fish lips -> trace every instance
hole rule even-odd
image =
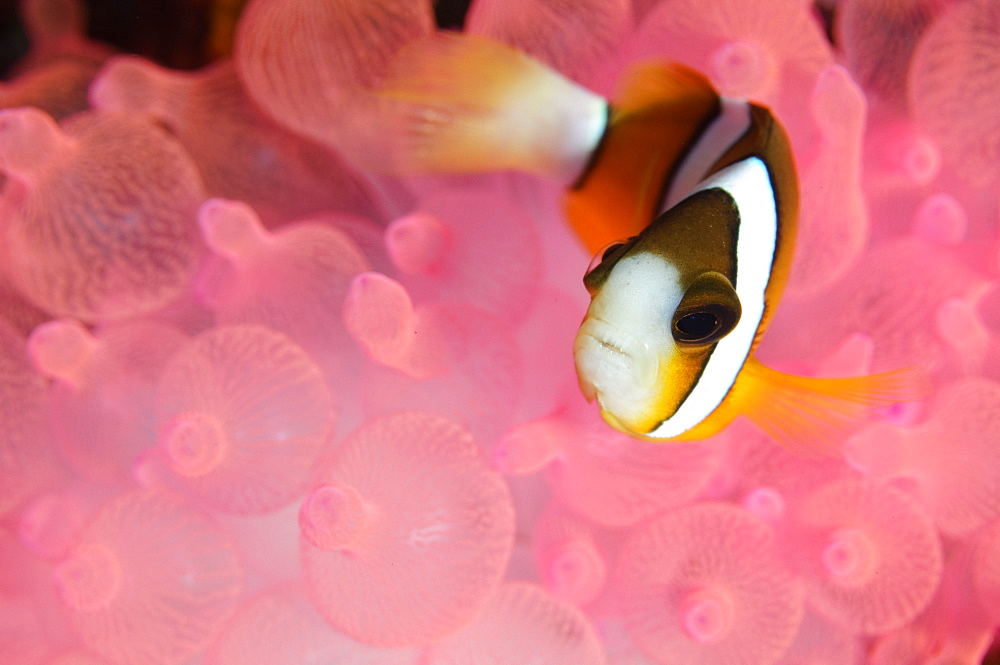
[[[610,413],[620,420],[627,420],[629,414],[640,412],[653,396],[656,390],[660,361],[657,353],[645,342],[595,317],[588,317],[580,327],[574,343],[574,359],[581,391],[589,401],[597,400],[603,411]]]

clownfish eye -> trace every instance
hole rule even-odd
[[[707,338],[718,329],[720,322],[718,318],[712,312],[694,312],[679,319],[675,325],[678,333],[685,338],[685,341],[698,341]]]
[[[680,313],[676,316],[673,325],[673,337],[678,343],[703,345],[715,342],[729,333],[735,326],[738,321],[738,315],[727,308],[719,305],[707,305],[697,309]]]

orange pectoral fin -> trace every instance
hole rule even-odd
[[[864,423],[873,408],[917,399],[925,392],[921,373],[910,368],[870,375],[838,378],[806,377],[788,374],[766,367],[751,357],[747,362],[730,397],[736,401],[741,412],[777,442],[797,452],[835,454],[846,437]]]

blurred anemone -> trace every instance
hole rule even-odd
[[[43,377],[31,367],[23,338],[4,322],[0,321],[0,433],[0,515],[7,514],[57,478],[57,464],[46,420],[46,387]]]
[[[499,587],[476,619],[441,642],[429,648],[426,662],[430,665],[459,665],[465,663],[489,662],[495,665],[517,665],[527,662],[549,665],[572,663],[583,665],[600,665],[606,661],[596,633],[580,611],[565,602],[554,599],[536,586],[521,582],[508,582]]]
[[[573,79],[586,82],[603,60],[613,57],[632,28],[632,11],[630,2],[622,0],[589,0],[585,2],[561,0],[477,0],[472,3],[466,23],[466,32],[489,36],[517,47]]]
[[[191,222],[203,196],[202,182],[193,162],[174,139],[145,117],[126,114],[90,112],[77,114],[58,127],[51,117],[36,109],[26,108],[0,111],[0,167],[11,181],[3,192],[8,201],[16,201],[14,215],[8,227],[7,250],[15,283],[39,308],[88,321],[119,320],[155,311],[179,296],[197,267],[199,248]]]
[[[804,564],[810,604],[829,619],[851,630],[864,633],[877,633],[897,628],[912,620],[929,602],[941,579],[942,569],[941,543],[926,512],[903,492],[887,485],[849,479],[829,483],[819,488],[799,505],[793,518],[797,527],[802,530]]]
[[[214,523],[173,496],[162,493],[128,493],[109,502],[95,516],[65,559],[54,569],[54,579],[68,613],[71,627],[90,650],[113,661],[141,664],[181,663],[205,647],[213,634],[234,609],[242,586],[242,572],[237,551]]]
[[[803,615],[803,590],[800,582],[787,571],[780,558],[772,531],[764,522],[740,508],[726,504],[704,503],[683,508],[655,519],[635,529],[623,546],[616,573],[620,606],[627,630],[641,650],[654,660],[682,664],[712,663],[722,665],[742,663],[775,663],[791,644]]]
[[[58,449],[77,472],[96,482],[126,485],[131,479],[133,464],[156,439],[154,408],[155,387],[170,357],[188,338],[172,326],[145,320],[111,324],[92,332],[75,319],[57,319],[40,325],[31,332],[27,344],[33,365],[50,380],[49,391],[50,407],[53,418],[52,431]],[[129,403],[129,408],[123,410],[122,403]],[[101,455],[94,455],[98,446]]]
[[[316,610],[301,587],[297,585],[286,584],[268,590],[245,603],[220,631],[207,653],[205,665],[239,665],[252,662],[258,665],[282,665],[316,663],[350,663],[354,665],[414,665],[418,662],[419,652],[414,649],[391,650],[374,647],[359,643],[333,629]]]
[[[313,469],[334,433],[337,416],[334,400],[318,367],[306,353],[285,336],[259,325],[223,326],[207,331],[179,349],[164,369],[156,391],[156,417],[159,447],[165,463],[176,475],[177,481],[201,500],[221,511],[242,514],[265,513],[290,503],[304,494]]]
[[[904,2],[896,0],[843,0],[837,4],[835,31],[838,44],[843,47],[847,67],[865,91],[877,101],[896,108],[904,108],[907,103],[907,75],[912,57],[920,36],[950,0],[919,0]]]
[[[997,156],[1000,149],[1000,121],[987,110],[994,105],[1000,77],[1000,6],[987,0],[954,3],[934,21],[922,36],[913,58],[909,82],[909,99],[914,115],[940,144],[946,158],[966,177],[980,185],[997,177]]]
[[[486,467],[470,434],[439,416],[408,411],[371,420],[347,437],[338,447],[329,465],[319,475],[299,514],[302,564],[310,595],[330,624],[356,639],[377,646],[415,646],[443,637],[474,618],[500,581],[513,544],[513,512],[509,493],[500,476]]]

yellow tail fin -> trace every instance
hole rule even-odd
[[[739,410],[778,443],[798,452],[818,452],[834,454],[847,436],[863,424],[875,407],[918,399],[924,392],[923,378],[917,370],[905,369],[870,375],[838,378],[807,377],[787,374],[767,367],[752,358],[746,362],[738,384]]]
[[[579,174],[604,131],[608,111],[605,100],[516,49],[484,37],[441,32],[402,49],[396,60],[394,68],[380,94],[392,119],[389,130],[396,141],[395,168],[408,173],[494,171],[512,169],[548,175],[569,183]]]

